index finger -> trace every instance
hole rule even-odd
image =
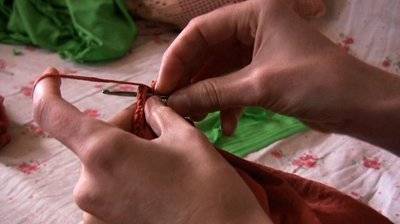
[[[60,84],[60,80],[55,77],[49,77],[42,80],[36,85],[33,96],[34,106],[34,117],[35,119],[42,129],[49,133],[68,147],[82,160],[88,143],[98,141],[95,139],[101,139],[108,138],[108,136],[114,136],[118,132],[125,133],[121,129],[102,121],[86,116],[75,107],[63,99],[62,98],[59,90]],[[44,73],[57,75],[58,71],[54,69],[49,69]],[[132,135],[132,139],[136,136]]]
[[[205,59],[213,46],[222,43],[227,47],[237,40],[244,42],[247,41],[239,34],[239,30],[245,35],[249,35],[250,16],[242,13],[238,13],[239,10],[246,10],[245,7],[249,7],[250,3],[244,2],[227,6],[198,17],[192,20],[188,25],[178,36],[164,54],[156,87],[157,92],[164,94],[168,94],[177,88],[178,84],[184,79],[189,80],[200,69],[203,64]]]

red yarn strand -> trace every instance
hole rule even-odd
[[[133,113],[132,118],[132,133],[133,133],[141,137],[148,137],[149,133],[146,129],[146,124],[144,110],[145,103],[148,97],[148,93],[154,93],[154,84],[152,84],[153,88],[148,86],[144,84],[133,82],[116,80],[99,78],[95,77],[85,76],[80,76],[61,74],[54,74],[48,73],[50,74],[45,74],[39,77],[34,83],[34,90],[38,83],[42,80],[46,78],[60,78],[78,80],[86,81],[91,82],[112,83],[121,84],[125,84],[138,86],[137,93],[137,97],[136,107]]]

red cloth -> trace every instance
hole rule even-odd
[[[263,209],[271,218],[275,224],[335,224],[347,223],[368,224],[380,224],[393,223],[385,217],[366,205],[328,186],[291,174],[279,171],[251,162],[241,159],[222,150],[216,149],[236,170],[254,194]],[[124,82],[122,83],[140,86],[138,87],[138,98],[132,120],[132,133],[137,135],[146,139],[152,139],[156,137],[154,133],[146,123],[144,111],[144,105],[149,93],[155,92],[152,88],[142,84],[134,83]],[[109,80],[90,77],[60,75],[57,77],[83,80],[87,81],[121,83],[121,81]],[[35,81],[35,86],[41,79],[58,74],[46,74]]]
[[[390,220],[366,205],[340,192],[335,189],[320,183],[306,179],[296,175],[276,170],[251,162],[242,159],[228,153],[220,150],[221,155],[236,169],[253,192],[266,212],[271,218],[275,224],[289,224],[293,223],[300,224],[335,224],[346,223],[369,224],[381,224],[392,223]]]
[[[11,138],[7,130],[9,126],[9,121],[7,117],[3,103],[4,101],[4,97],[0,96],[0,148],[4,147],[4,146],[10,142]]]

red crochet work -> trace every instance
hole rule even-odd
[[[8,118],[6,114],[5,108],[3,104],[4,100],[4,97],[0,96],[0,148],[4,147],[6,145],[10,142],[11,138],[11,137],[7,131],[9,126],[9,122]]]
[[[243,180],[252,191],[257,199],[260,205],[269,216],[275,224],[328,224],[347,223],[370,224],[388,224],[392,222],[368,206],[332,188],[320,183],[305,179],[296,175],[282,172],[241,159],[222,150],[216,149],[236,170]],[[138,89],[137,106],[133,116],[132,132],[143,138],[152,139],[156,137],[154,133],[146,122],[144,114],[144,107],[148,92],[152,93],[153,89],[143,84],[89,77],[64,75],[60,75],[57,77],[98,82],[104,82],[137,85]],[[54,74],[48,74],[39,78],[35,83],[35,85],[44,78],[54,76]]]

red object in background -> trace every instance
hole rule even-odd
[[[4,97],[0,96],[0,148],[4,147],[4,146],[10,142],[11,138],[7,131],[9,126],[9,121],[7,117],[3,103],[4,101]]]

